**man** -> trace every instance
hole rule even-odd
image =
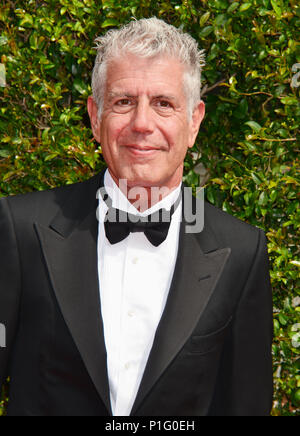
[[[203,55],[191,37],[153,17],[133,22],[119,30],[111,31],[97,40],[97,56],[92,80],[93,96],[88,99],[88,110],[95,139],[100,143],[108,170],[85,182],[57,189],[4,199],[0,203],[0,250],[1,254],[0,287],[0,321],[6,328],[6,348],[0,349],[0,383],[11,376],[8,415],[118,415],[148,416],[269,415],[272,405],[272,301],[265,236],[262,231],[238,220],[206,203],[204,210],[204,225],[200,232],[188,232],[182,183],[184,157],[188,149],[193,146],[204,115],[204,105],[200,98],[200,75],[204,62]],[[162,212],[169,214],[169,222],[161,219]],[[156,215],[161,221],[151,220]]]

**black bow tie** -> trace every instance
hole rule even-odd
[[[179,204],[181,199],[181,194],[169,212],[165,209],[161,209],[149,216],[143,217],[131,214],[112,207],[112,201],[104,189],[104,195],[102,195],[103,200],[105,201],[109,208],[105,218],[104,224],[106,236],[110,243],[113,244],[120,242],[128,237],[130,233],[143,232],[152,245],[157,247],[164,242],[167,237],[169,230],[172,216]]]

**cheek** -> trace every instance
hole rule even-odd
[[[169,125],[162,126],[161,131],[164,136],[167,140],[170,148],[170,152],[172,152],[177,155],[181,154],[181,155],[185,153],[187,148],[188,142],[188,127],[184,125],[176,123],[169,123]]]
[[[117,142],[122,133],[126,127],[127,123],[125,119],[121,117],[117,116],[112,116],[108,118],[103,120],[102,122],[100,134],[101,134],[102,146],[110,148]]]

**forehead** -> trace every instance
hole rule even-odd
[[[171,94],[179,97],[183,97],[183,83],[184,69],[181,63],[174,58],[162,56],[148,59],[132,55],[126,55],[109,62],[107,70],[106,93],[110,94],[126,92],[126,93],[139,94],[147,93],[148,94]]]

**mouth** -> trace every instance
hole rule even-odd
[[[132,155],[137,156],[144,156],[144,157],[153,155],[160,151],[160,148],[158,148],[150,146],[142,146],[135,144],[131,144],[133,145],[126,145],[125,147]]]

